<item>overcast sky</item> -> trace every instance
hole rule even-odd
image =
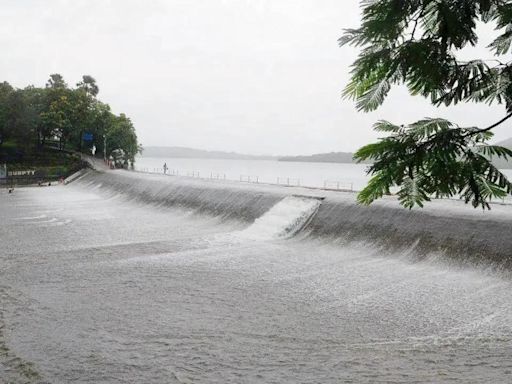
[[[452,119],[462,125],[488,125],[503,116],[503,108],[473,104],[449,109],[434,109],[422,98],[409,96],[404,89],[395,89],[380,110],[370,114],[358,113],[352,101],[341,100],[341,92],[349,77],[349,67],[358,52],[350,47],[338,48],[337,41],[344,28],[356,27],[359,22],[359,0],[40,0],[2,0],[0,7],[0,78],[20,88],[30,84],[43,86],[50,73],[61,73],[71,86],[78,82],[82,74],[93,75],[100,86],[99,98],[110,104],[115,113],[125,112],[134,121],[142,145],[186,146],[205,149],[234,151],[255,154],[306,154],[335,151],[352,151],[377,137],[370,127],[376,120],[387,119],[397,123],[409,123],[426,116],[437,116]],[[512,136],[508,126],[496,130],[496,140]],[[488,42],[491,34],[485,31],[483,41]]]

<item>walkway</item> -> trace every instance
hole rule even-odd
[[[91,167],[97,171],[103,172],[110,171],[110,169],[108,165],[102,160],[104,159],[97,158],[89,155],[83,154],[81,154],[81,158],[82,160],[87,162]]]

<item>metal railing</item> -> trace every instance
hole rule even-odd
[[[207,179],[211,180],[234,181],[238,182],[277,185],[292,187],[303,187],[314,188],[337,191],[354,192],[354,182],[337,180],[325,180],[323,183],[323,187],[319,185],[315,186],[311,185],[303,185],[301,178],[291,177],[277,177],[273,183],[262,179],[259,175],[254,175],[240,174],[237,179],[227,177],[226,173],[214,172],[201,176],[200,171],[189,171],[183,172],[176,169],[167,169],[165,174],[163,168],[137,168],[136,172],[149,173],[164,174],[168,176],[176,176]]]
[[[30,185],[39,185],[41,186],[46,185],[50,185],[63,182],[64,177],[59,175],[43,176],[23,175],[19,176],[9,176],[4,178],[0,178],[0,185],[1,185],[7,188],[12,188],[17,186]]]
[[[185,175],[185,176],[195,178],[200,178],[200,174],[199,171],[187,171]]]
[[[259,183],[259,176],[244,175],[240,175],[239,181],[242,182],[255,183]]]
[[[211,172],[210,175],[210,179],[222,180],[226,180],[226,174],[215,173]]]
[[[277,177],[276,185],[297,186],[301,186],[301,181],[299,178],[283,177]]]
[[[342,181],[337,181],[325,180],[324,183],[324,189],[332,190],[349,191],[353,191],[353,184],[352,182]]]

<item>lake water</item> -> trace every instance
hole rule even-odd
[[[163,173],[163,164],[166,163],[169,169],[167,172],[172,175],[206,178],[223,179],[238,181],[266,183],[288,185],[298,185],[318,188],[343,189],[359,191],[364,188],[370,177],[365,173],[369,165],[363,164],[289,162],[265,160],[231,160],[225,159],[163,158],[138,157],[134,168],[139,171]],[[512,180],[512,170],[502,170]]]
[[[144,185],[159,186],[137,197],[118,183],[118,171],[100,178],[93,175],[67,186],[16,189],[13,194],[0,191],[1,238],[0,269],[0,382],[25,383],[462,383],[510,383],[512,379],[512,283],[509,277],[476,268],[457,268],[441,262],[416,261],[409,250],[389,254],[371,243],[330,242],[296,235],[318,208],[318,200],[293,196],[274,202],[264,199],[266,191],[257,189],[253,206],[242,207],[233,191],[212,195],[219,184],[194,179],[179,188],[181,201],[188,201],[187,190],[204,200],[224,198],[223,207],[232,205],[229,217],[212,204],[213,210],[192,209],[178,201],[166,205],[158,202],[176,197],[169,194],[171,177],[130,174],[130,185],[143,189]],[[348,166],[288,164],[279,164],[276,173],[293,168],[327,170],[318,180]],[[258,216],[254,222],[234,216],[240,214]],[[212,161],[220,169],[226,162]]]
[[[285,162],[266,160],[238,160],[216,159],[158,158],[138,157],[135,166],[136,170],[162,173],[164,162],[169,168],[169,173],[184,176],[192,176],[206,178],[225,178],[229,180],[290,185],[299,185],[311,187],[339,189],[350,189],[359,190],[363,188],[368,179],[365,172],[367,165],[357,164],[323,163],[289,162]]]

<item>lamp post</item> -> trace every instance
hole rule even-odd
[[[103,135],[104,141],[104,151],[103,149],[104,157],[104,161],[105,163],[107,159],[106,154],[106,136],[105,134]]]

